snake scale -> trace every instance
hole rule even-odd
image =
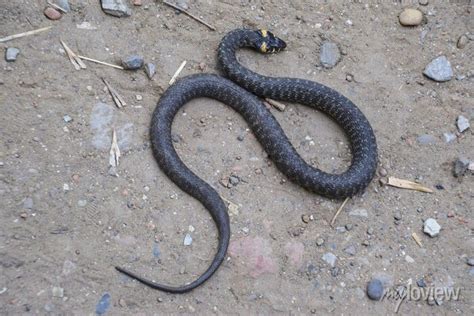
[[[218,49],[218,61],[227,79],[216,75],[206,74],[191,75],[181,79],[167,89],[160,99],[152,117],[150,132],[153,154],[163,172],[181,189],[195,198],[208,210],[216,224],[219,235],[217,253],[206,271],[191,283],[177,287],[159,284],[117,266],[117,270],[155,289],[173,293],[185,293],[197,287],[210,278],[224,260],[230,239],[230,225],[226,206],[217,192],[188,168],[179,157],[173,145],[171,135],[172,123],[179,109],[192,99],[204,97],[214,99],[230,106],[244,118],[260,143],[279,170],[295,183],[313,192],[332,198],[343,198],[352,196],[366,188],[374,176],[377,164],[377,149],[375,136],[369,122],[360,110],[348,99],[336,91],[321,84],[307,80],[291,78],[279,78],[262,76],[242,66],[237,60],[236,51],[240,48],[252,48],[263,53],[278,52],[286,47],[286,43],[266,30],[237,29],[228,33],[222,40]],[[341,174],[330,174],[310,166],[299,155],[288,139],[277,121],[258,97],[298,103],[312,107],[328,115],[343,129],[351,144],[352,162],[349,168]]]

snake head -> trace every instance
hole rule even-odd
[[[262,29],[255,32],[259,35],[259,38],[255,44],[255,48],[260,52],[266,54],[276,53],[286,48],[286,43],[281,39],[277,37],[272,33],[266,30]]]

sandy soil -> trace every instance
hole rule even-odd
[[[461,288],[460,300],[431,305],[424,301],[405,301],[400,307],[400,313],[435,314],[474,313],[474,278],[465,259],[474,256],[473,229],[473,176],[452,177],[452,162],[460,156],[474,159],[474,143],[470,129],[449,145],[442,140],[442,132],[456,132],[456,116],[474,117],[472,40],[463,50],[455,47],[459,35],[474,30],[473,8],[469,1],[433,1],[418,8],[425,13],[426,21],[416,28],[401,27],[397,16],[407,3],[392,1],[355,1],[351,3],[297,0],[285,5],[278,1],[188,1],[190,9],[217,27],[216,33],[156,1],[142,0],[145,6],[133,7],[132,17],[120,19],[104,14],[98,1],[70,1],[73,11],[58,21],[48,21],[43,15],[44,1],[2,1],[0,8],[0,36],[54,24],[54,28],[46,33],[1,44],[2,49],[13,46],[22,50],[15,63],[0,62],[0,134],[0,314],[94,314],[103,293],[110,293],[109,314],[193,313],[378,314],[394,313],[396,301],[370,301],[364,292],[371,277],[381,277],[389,288],[423,279],[430,286]],[[302,77],[332,86],[355,102],[367,116],[377,135],[380,164],[391,176],[418,181],[436,191],[432,194],[379,186],[379,175],[362,195],[351,199],[336,220],[335,227],[348,225],[349,231],[329,227],[329,222],[341,203],[313,195],[286,181],[268,159],[242,119],[227,106],[211,100],[194,100],[179,113],[173,126],[177,149],[186,164],[239,208],[232,213],[232,243],[228,259],[205,285],[186,295],[171,295],[150,289],[117,273],[112,266],[122,265],[154,279],[176,285],[191,281],[207,267],[216,246],[216,229],[207,211],[168,180],[155,164],[149,146],[148,126],[155,104],[182,60],[189,61],[180,76],[202,72],[217,73],[215,52],[222,35],[237,27],[267,28],[287,41],[289,49],[275,56],[264,56],[248,51],[238,53],[243,64],[265,75]],[[284,112],[272,111],[302,156],[325,171],[343,170],[350,160],[347,142],[340,129],[324,115],[291,103]],[[124,71],[88,63],[88,69],[76,72],[61,49],[60,38],[80,54],[115,63],[134,52],[157,65],[157,75],[150,81],[143,71]],[[435,56],[447,55],[456,74],[467,78],[439,84],[422,76],[423,69]],[[328,71],[319,66],[319,46],[325,38],[337,43],[343,54],[341,62]],[[112,126],[117,129],[123,155],[115,177],[108,174],[108,160]],[[129,103],[122,109],[116,109],[100,78],[105,77]],[[423,219],[434,217],[443,228],[435,239],[423,234]],[[229,189],[220,184],[232,174],[241,180]],[[434,135],[435,143],[424,145],[417,142],[418,135]],[[338,256],[333,269],[321,257],[328,252]],[[96,30],[79,29],[76,25],[88,21]],[[366,209],[367,217],[349,215],[356,209]],[[194,238],[191,246],[182,245],[187,232]],[[419,247],[411,237],[416,231],[424,247]],[[302,215],[312,215],[313,220],[302,222]],[[74,120],[68,124],[62,119],[67,114]]]

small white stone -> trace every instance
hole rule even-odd
[[[190,234],[186,234],[185,238],[184,239],[183,244],[186,246],[190,246],[192,244],[193,240]]]
[[[334,267],[336,262],[337,258],[334,254],[330,253],[327,253],[322,256],[322,259],[332,267]]]
[[[437,222],[436,220],[432,218],[428,218],[424,223],[424,233],[428,234],[430,237],[434,237],[438,235],[440,231],[441,227]]]
[[[140,101],[144,98],[140,95],[136,95],[136,100],[138,101]]]
[[[66,191],[70,191],[70,188],[68,184],[66,183],[64,183],[63,186],[63,190]]]
[[[423,15],[421,11],[415,9],[409,8],[408,8],[401,12],[401,13],[399,17],[400,24],[404,25],[405,26],[415,26],[420,25],[423,19]]]
[[[457,127],[459,132],[461,132],[461,133],[470,128],[470,124],[468,119],[465,117],[461,115],[457,117]]]
[[[414,263],[415,261],[411,256],[407,255],[405,257],[406,262],[409,263]]]
[[[189,225],[188,229],[190,233],[191,232],[194,232],[195,230],[194,226],[193,225]]]

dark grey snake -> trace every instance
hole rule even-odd
[[[377,153],[376,140],[371,126],[361,111],[349,100],[336,91],[321,84],[312,81],[290,78],[277,78],[262,76],[245,68],[237,61],[236,50],[243,47],[253,48],[263,53],[276,52],[286,47],[285,43],[268,31],[262,30],[256,31],[240,29],[229,32],[223,39],[218,49],[218,59],[223,71],[229,79],[214,75],[206,74],[191,75],[176,82],[163,94],[153,114],[150,131],[153,153],[161,169],[176,185],[202,203],[212,216],[218,229],[219,237],[217,252],[208,269],[194,281],[184,286],[176,287],[158,284],[117,266],[117,270],[153,288],[173,293],[184,293],[196,288],[210,278],[224,260],[229,243],[230,233],[229,219],[226,206],[217,192],[208,184],[187,168],[177,154],[173,145],[171,135],[172,122],[179,109],[192,99],[202,97],[215,99],[230,106],[245,119],[260,143],[279,170],[295,183],[313,192],[332,198],[343,198],[352,196],[365,188],[369,184],[375,173],[377,162]],[[312,107],[329,115],[345,132],[350,141],[352,154],[352,164],[343,174],[329,174],[307,164],[293,147],[276,120],[258,97],[298,103]]]

